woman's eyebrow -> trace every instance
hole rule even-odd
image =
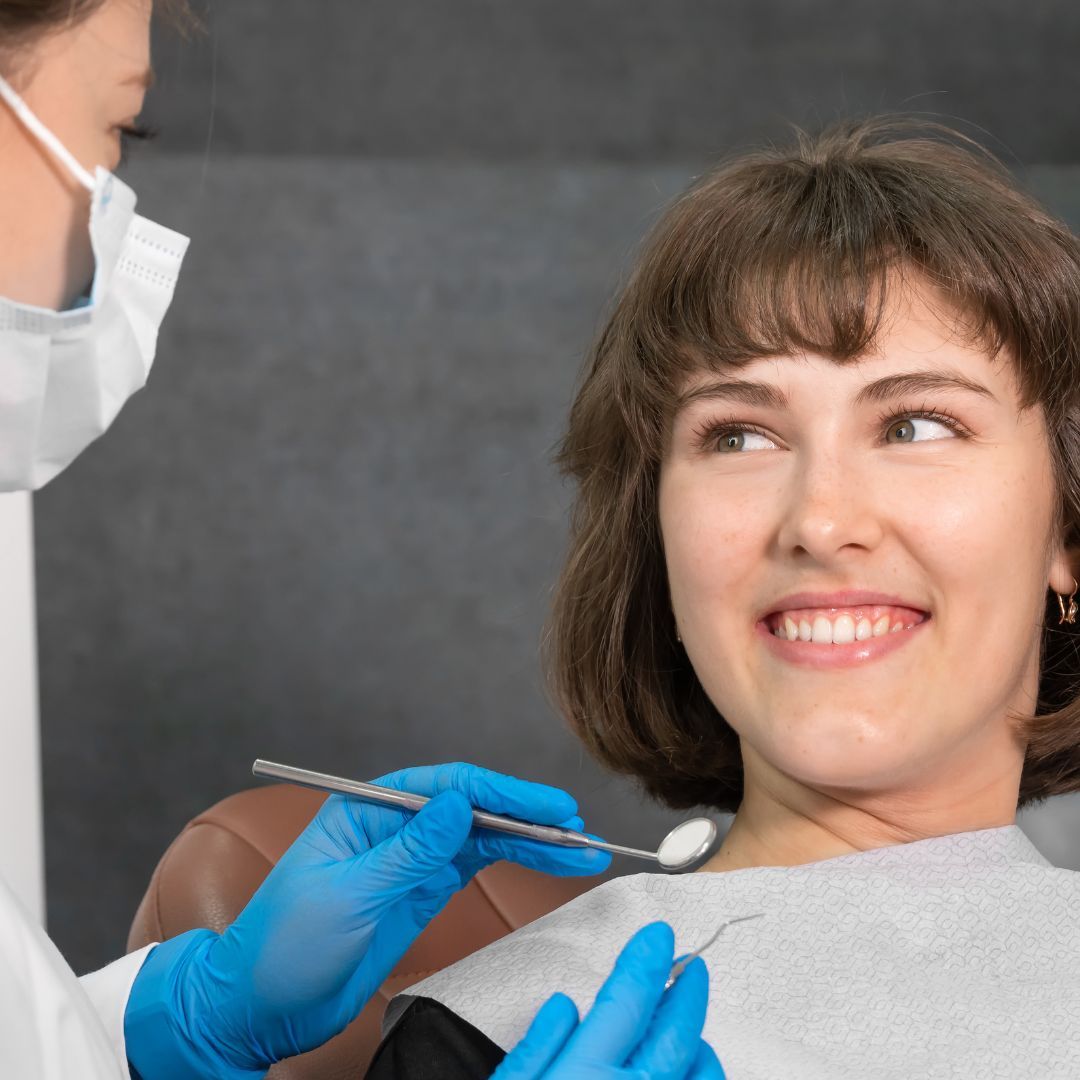
[[[899,373],[887,376],[868,384],[856,395],[855,404],[859,405],[870,402],[881,402],[905,395],[940,390],[964,390],[997,402],[997,398],[989,388],[960,372],[951,370],[935,370]]]
[[[687,390],[680,394],[676,403],[676,414],[697,401],[708,399],[721,399],[737,401],[747,405],[779,409],[786,407],[788,400],[781,390],[768,384],[744,380],[726,379],[715,379],[698,385]]]
[[[911,394],[960,389],[997,401],[992,391],[982,384],[960,372],[948,370],[932,370],[895,373],[870,382],[859,391],[854,400],[854,404],[878,403]],[[701,399],[726,399],[764,408],[783,409],[788,405],[787,396],[777,387],[769,384],[745,380],[722,378],[700,384],[682,393],[676,402],[676,413]]]

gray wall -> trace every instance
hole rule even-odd
[[[951,113],[988,128],[1004,156],[1037,165],[1032,183],[1080,224],[1071,163],[1080,157],[1074,109],[1080,78],[1074,59],[1080,8],[1058,3],[628,2],[624,0],[469,0],[465,2],[224,0],[210,11],[208,36],[183,45],[163,37],[150,114],[164,129],[160,145],[133,159],[128,172],[145,212],[195,238],[148,390],[130,404],[107,437],[36,498],[50,931],[78,971],[121,953],[129,921],[159,853],[192,814],[248,783],[256,755],[365,776],[412,762],[465,759],[570,787],[593,829],[648,844],[676,819],[590,766],[542,696],[537,643],[563,541],[567,494],[548,465],[586,345],[636,242],[665,200],[720,151],[837,113],[903,107]],[[1071,858],[1068,815],[1034,821],[1050,857]]]

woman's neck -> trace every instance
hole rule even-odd
[[[1014,824],[1019,780],[1019,765],[967,774],[966,783],[955,774],[943,776],[940,785],[931,782],[916,792],[824,794],[777,773],[744,747],[745,793],[731,828],[717,851],[698,872],[719,872],[763,866],[796,866],[859,852],[951,834]]]
[[[867,836],[862,844],[813,820],[794,815],[782,825],[757,822],[744,812],[745,802],[717,852],[700,868],[698,872],[719,872],[763,866],[795,866],[922,838],[901,834],[873,837]]]

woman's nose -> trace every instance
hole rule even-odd
[[[854,461],[837,454],[820,454],[807,458],[793,474],[790,487],[781,498],[778,538],[783,552],[790,553],[801,549],[819,561],[827,561],[844,549],[851,546],[872,549],[880,541],[883,531],[880,496],[871,477]]]

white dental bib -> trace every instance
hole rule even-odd
[[[766,867],[677,877],[644,873],[607,882],[562,908],[410,988],[391,1002],[383,1028],[388,1030],[416,995],[436,999],[508,1051],[521,1039],[541,1004],[556,990],[569,994],[584,1015],[631,933],[653,920],[667,920],[675,929],[678,954],[697,948],[724,919],[761,912],[766,916],[731,927],[703,954],[710,973],[710,1002],[704,1035],[716,1051],[729,1080],[895,1080],[1038,1077],[1042,1080],[1080,1077],[1080,873],[1052,867],[1015,824],[888,847],[789,868]]]

